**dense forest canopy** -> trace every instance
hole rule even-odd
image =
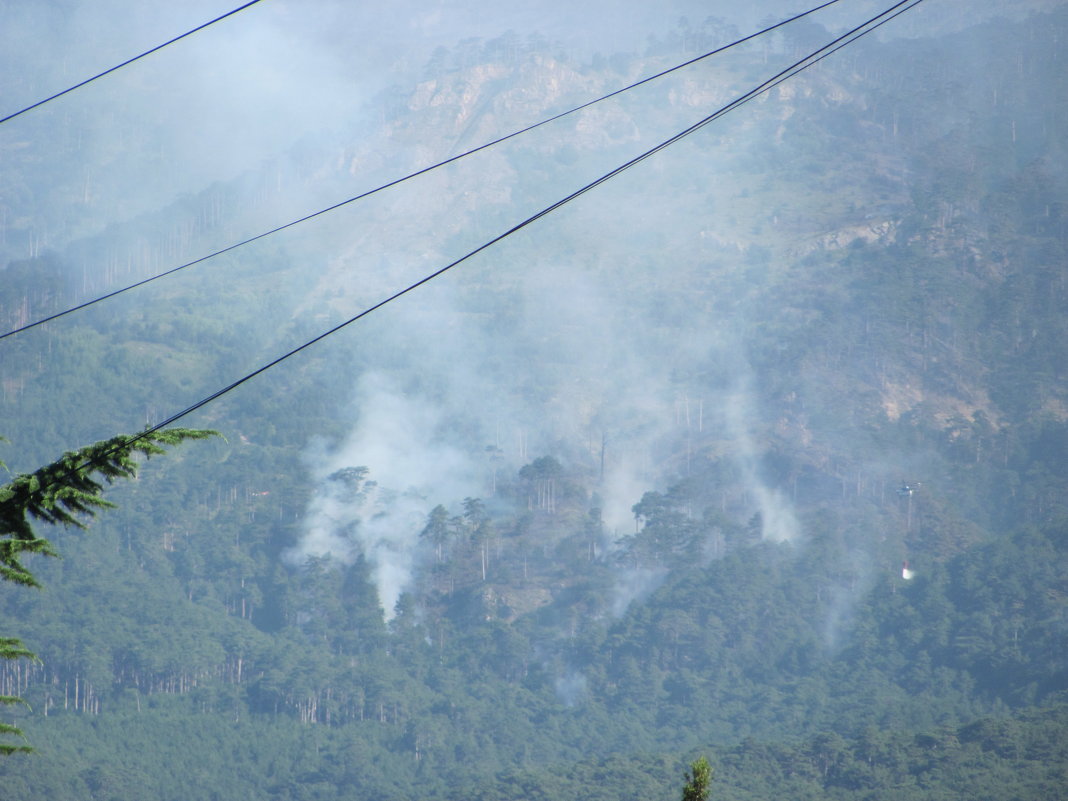
[[[209,404],[183,422],[226,435],[144,467],[88,532],[43,531],[63,558],[33,563],[43,591],[0,587],[5,629],[41,657],[0,664],[0,693],[30,702],[2,710],[38,750],[0,761],[4,798],[622,799],[678,796],[685,767],[704,754],[714,770],[712,798],[1065,798],[1068,688],[1068,290],[1063,3],[977,4],[971,19],[930,0],[889,25],[416,291]],[[204,255],[660,71],[758,28],[761,20],[688,6],[654,24],[644,11],[579,35],[581,12],[531,4],[502,31],[474,6],[451,2],[382,24],[380,45],[359,49],[343,38],[371,13],[324,2],[317,23],[285,3],[250,10],[180,51],[0,126],[0,333]],[[0,343],[2,457],[14,473],[29,472],[72,447],[160,421],[444,265],[720,107],[835,35],[875,6],[842,2],[830,10],[399,186]],[[14,106],[76,77],[86,54],[119,62],[76,35],[95,15],[72,1],[30,10],[0,1],[0,17],[70,44],[69,63],[36,68],[25,43],[11,42],[0,71]],[[222,12],[206,3],[166,11],[177,31]],[[259,74],[257,52],[303,59]],[[179,127],[182,115],[205,122],[196,137]]]

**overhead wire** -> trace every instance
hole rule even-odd
[[[276,358],[182,410],[130,437],[110,451],[80,465],[70,472],[79,472],[166,427],[211,403],[247,382],[350,325],[444,274],[471,258],[611,179],[782,83],[918,5],[925,0],[900,0],[888,8],[790,65],[759,85],[675,135],[621,165],[531,216],[461,257]]]
[[[240,12],[262,1],[260,0],[252,0],[246,3],[156,46],[63,90],[19,110],[0,119],[0,125],[9,121],[23,114],[70,93],[123,68],[160,50]]]
[[[235,381],[133,437],[130,442],[166,427],[235,389],[253,378],[357,321],[442,275],[471,258],[611,179],[782,83],[919,4],[925,0],[900,0],[895,4],[801,59],[758,86],[742,95],[684,130],[626,162],[491,239],[445,266],[400,290]]]
[[[466,151],[398,178],[329,206],[245,239],[188,262],[52,314],[30,322],[1,334],[1,340],[81,310],[147,284],[311,220],[492,147],[670,74],[780,28],[835,4],[841,0],[828,0],[819,5],[703,54],[621,88]]]

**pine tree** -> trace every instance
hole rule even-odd
[[[682,801],[708,801],[710,794],[713,770],[704,756],[691,763],[690,772],[682,791]]]
[[[0,658],[9,659],[27,658],[36,659],[35,655],[23,646],[17,638],[0,638]],[[28,745],[13,745],[9,743],[0,743],[0,754],[7,755],[20,751],[24,752],[32,750]],[[22,737],[22,733],[19,728],[11,724],[0,722],[0,735],[12,735]],[[26,704],[23,700],[17,696],[0,695],[0,705]]]
[[[114,508],[115,504],[103,498],[104,489],[118,478],[135,478],[139,466],[138,455],[148,458],[165,452],[165,446],[174,446],[188,439],[201,439],[218,435],[215,431],[173,428],[132,436],[120,435],[81,449],[65,453],[60,459],[29,474],[21,474],[0,488],[0,579],[31,587],[40,587],[39,582],[21,562],[23,555],[35,553],[54,557],[58,554],[48,540],[37,536],[33,530],[31,519],[85,529],[84,517],[93,517],[98,509]],[[37,658],[17,638],[0,638],[0,659]],[[29,746],[0,743],[0,755],[32,750]],[[23,736],[21,730],[12,724],[0,723],[0,735]],[[16,696],[0,696],[0,704],[24,704],[24,700]]]

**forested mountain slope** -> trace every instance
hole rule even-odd
[[[7,632],[33,646],[43,661],[0,665],[0,692],[28,698],[20,724],[39,751],[0,762],[5,798],[633,798],[673,794],[686,757],[707,752],[717,768],[716,798],[940,798],[981,786],[993,797],[1064,798],[1065,692],[1068,688],[1068,448],[1065,83],[1058,43],[1068,34],[1064,7],[1023,21],[986,23],[934,38],[862,42],[209,406],[188,422],[227,435],[148,465],[88,533],[49,532],[64,558],[34,566],[46,590],[0,589]],[[829,37],[805,22],[751,48],[690,69],[344,209],[87,310],[0,342],[4,460],[19,472],[68,448],[161,419],[458,257],[717,108]],[[2,269],[0,312],[5,330],[255,233],[297,198],[344,197],[469,148],[714,46],[731,32],[712,18],[651,38],[644,52],[579,59],[543,40],[508,36],[437,51],[429,63],[379,95],[349,132],[325,131],[249,173],[99,231],[74,226],[53,248],[34,249],[31,227],[12,223],[5,246],[31,249]],[[43,205],[75,202],[25,180],[31,168],[7,139],[5,182]],[[129,152],[151,152],[151,132],[130,131]]]

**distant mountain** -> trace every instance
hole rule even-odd
[[[88,533],[49,532],[64,558],[36,566],[46,591],[2,590],[7,631],[33,646],[43,662],[0,664],[0,691],[30,700],[20,724],[40,753],[0,761],[4,798],[623,798],[675,793],[683,762],[707,752],[716,768],[715,797],[933,797],[982,785],[995,797],[1056,798],[1064,787],[1058,743],[1068,685],[1065,564],[1068,433],[1064,76],[1059,53],[1068,17],[1062,7],[1021,20],[983,23],[934,38],[864,39],[229,393],[184,422],[227,435],[147,466]],[[68,448],[165,418],[467,254],[731,101],[832,36],[810,23],[649,84],[395,187],[1,343],[3,460],[20,472]],[[6,265],[0,290],[4,331],[193,259],[496,138],[674,64],[720,42],[723,20],[691,20],[648,42],[643,53],[580,58],[548,40],[511,34],[439,49],[415,77],[362,104],[350,127],[325,130],[254,169],[143,213],[139,200],[107,227],[71,211],[91,195],[74,144],[55,158],[56,184],[37,183],[34,149],[5,144]],[[152,151],[151,127],[114,144],[113,158]],[[32,245],[41,219],[64,230]]]

